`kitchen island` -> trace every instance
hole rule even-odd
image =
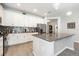
[[[33,44],[33,54],[37,56],[55,56],[61,53],[64,49],[69,48],[69,49],[73,49],[73,43],[74,43],[72,39],[70,38],[74,35],[73,34],[61,33],[49,34],[43,33],[45,34],[34,34],[33,37],[34,35]]]

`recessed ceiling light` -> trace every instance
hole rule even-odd
[[[56,10],[59,8],[60,3],[54,3],[53,5]]]
[[[72,15],[72,13],[73,12],[69,11],[65,14],[68,16]]]
[[[47,14],[48,13],[44,13],[45,17]]]
[[[21,6],[21,4],[19,3],[17,3],[17,6]]]
[[[37,9],[33,9],[33,12],[37,12]]]

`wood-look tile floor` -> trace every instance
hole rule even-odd
[[[5,56],[33,56],[32,52],[33,50],[33,42],[27,42],[29,43],[25,43],[13,46],[8,47],[8,51],[6,51]],[[69,49],[64,50],[63,52],[58,55],[59,56],[79,56],[79,48],[76,49],[76,47],[74,51],[73,51]],[[79,45],[79,44],[78,43],[78,45]]]
[[[5,56],[33,56],[32,51],[32,42],[27,42],[29,43],[25,43],[13,46],[8,47],[8,50],[5,54]]]

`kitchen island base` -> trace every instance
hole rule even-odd
[[[33,54],[36,56],[56,56],[60,54],[61,52],[67,48],[74,50],[74,46],[73,48],[74,44],[73,40],[70,38],[71,37],[73,36],[71,36],[69,37],[67,37],[60,40],[58,40],[50,42],[41,38],[37,37],[34,37],[33,42]]]

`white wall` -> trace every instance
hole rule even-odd
[[[37,25],[37,23],[45,23],[45,20],[43,18],[29,14],[23,15],[22,12],[10,10],[11,9],[5,9],[4,12],[5,16],[4,14],[4,19],[2,24],[4,25],[11,26],[23,26],[32,27],[36,27]]]
[[[54,47],[54,54],[57,55],[64,51],[65,48],[66,50],[66,48],[74,50],[74,42],[72,38],[71,40],[72,37],[73,36],[69,37],[56,41],[55,40]]]
[[[63,32],[67,33],[71,33],[76,34],[70,39],[76,40],[74,41],[78,40],[79,42],[79,18],[77,17],[61,17],[61,22],[60,20],[61,27],[60,31]],[[75,25],[76,23],[75,29],[67,29],[67,23],[70,22],[75,22]]]

